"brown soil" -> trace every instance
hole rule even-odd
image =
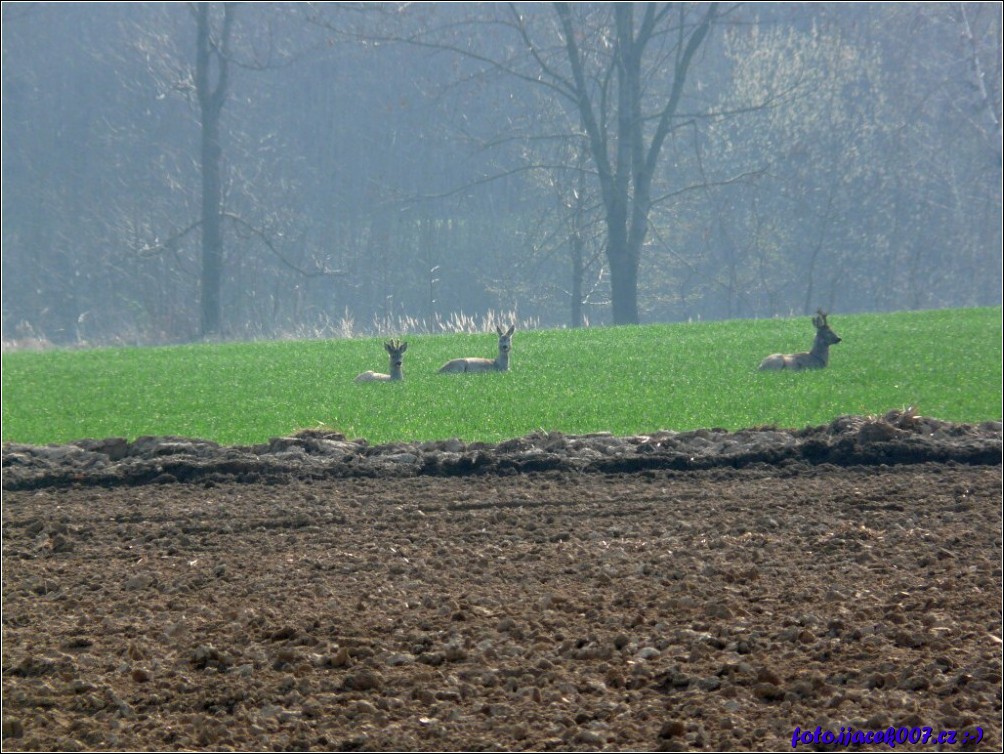
[[[541,471],[455,466],[470,448],[440,449],[450,463],[428,464],[427,449],[389,449],[384,473],[288,474],[281,479],[242,481],[217,470],[194,481],[116,476],[89,460],[97,476],[56,477],[22,447],[4,449],[3,550],[3,750],[183,749],[302,750],[791,750],[793,731],[888,731],[930,738],[927,745],[898,744],[896,749],[993,750],[1001,748],[1001,499],[1000,426],[988,429],[991,462],[814,463],[805,458],[679,470],[655,463],[631,473],[564,467]],[[513,452],[551,443],[571,448],[575,441],[550,437],[514,441]],[[798,749],[879,750],[889,745],[804,745]],[[872,430],[875,442],[887,442],[891,432]]]

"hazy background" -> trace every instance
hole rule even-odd
[[[173,343],[209,338],[306,337],[429,328],[490,312],[547,326],[747,317],[985,305],[1001,304],[1001,3],[800,4],[558,4],[138,4],[4,3],[2,22],[2,287],[4,344]],[[626,211],[630,234],[616,234],[618,206]]]

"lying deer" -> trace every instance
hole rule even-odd
[[[789,354],[773,354],[763,359],[759,366],[759,370],[782,370],[787,369],[796,370],[825,368],[828,364],[830,345],[841,343],[841,338],[836,335],[826,322],[827,314],[820,309],[813,319],[813,323],[816,328],[816,334],[812,349],[808,352]]]
[[[512,325],[504,332],[500,326],[496,326],[498,337],[498,356],[493,360],[485,358],[463,358],[451,360],[440,368],[439,373],[482,372],[498,371],[503,372],[509,369],[509,354],[511,350],[511,339],[516,325]]]
[[[399,381],[403,379],[402,367],[403,361],[403,355],[407,348],[407,343],[402,343],[398,340],[391,340],[384,344],[384,349],[388,352],[390,359],[390,374],[384,374],[371,371],[367,371],[360,374],[355,378],[355,382],[382,381]]]

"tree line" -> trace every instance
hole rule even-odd
[[[1001,7],[999,3],[836,4],[626,3],[256,4],[101,4],[9,3],[3,5],[3,339],[83,344],[184,342],[206,338],[299,337],[440,327],[452,317],[500,312],[551,327],[745,317],[999,304],[1001,300]]]

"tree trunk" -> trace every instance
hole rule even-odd
[[[637,324],[640,322],[638,306],[638,260],[626,250],[618,254],[613,254],[608,248],[608,260],[610,265],[613,325]]]
[[[576,230],[570,240],[570,244],[572,267],[571,310],[571,328],[577,328],[584,325],[582,312],[583,298],[583,279],[584,275],[583,242],[581,234]]]
[[[202,175],[202,259],[201,282],[201,336],[206,337],[219,334],[221,326],[221,298],[223,251],[222,218],[221,153],[218,130],[218,122],[214,119],[204,119],[202,125],[201,171]]]
[[[221,328],[221,294],[223,257],[222,202],[220,118],[227,92],[228,78],[227,50],[233,18],[233,6],[229,3],[224,4],[223,23],[219,41],[212,38],[209,2],[196,5],[197,37],[195,85],[200,107],[202,196],[201,218],[202,234],[202,264],[200,293],[201,337],[207,337],[220,334]],[[216,66],[215,84],[210,78],[214,61]]]
[[[639,324],[640,320],[638,305],[638,294],[637,285],[641,243],[645,233],[639,234],[637,228],[628,226],[628,205],[631,197],[628,189],[624,187],[608,194],[608,210],[606,214],[607,236],[606,254],[610,268],[611,280],[611,297],[613,325]]]

